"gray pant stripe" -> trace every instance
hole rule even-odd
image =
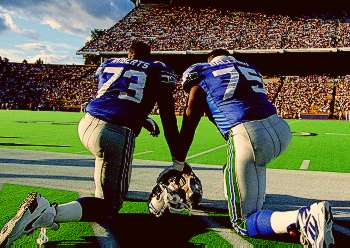
[[[130,130],[126,130],[125,143],[124,157],[123,161],[121,165],[122,166],[121,171],[121,178],[120,182],[121,186],[121,192],[120,197],[122,202],[128,190],[129,183],[128,180],[129,168],[131,160],[130,162],[133,144],[133,134]]]

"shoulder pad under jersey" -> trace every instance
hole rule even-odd
[[[160,83],[168,85],[172,87],[175,87],[177,79],[177,76],[170,66],[160,61],[155,61],[154,64],[159,67],[160,71]]]
[[[183,73],[181,81],[183,88],[186,92],[189,92],[191,88],[195,85],[199,83],[202,78],[202,74],[201,73],[203,69],[204,66],[208,64],[206,63],[197,63],[192,65]]]

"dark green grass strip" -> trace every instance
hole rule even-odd
[[[233,247],[215,231],[208,228],[204,222],[197,217],[186,214],[180,215],[170,215],[163,218],[155,218],[148,214],[147,202],[132,202],[128,201],[124,203],[119,215],[112,223],[112,229],[122,247],[214,247]],[[17,185],[5,184],[0,192],[0,210],[2,214],[0,218],[0,225],[2,226],[15,214],[18,207],[24,198],[29,192],[36,191],[40,192],[51,201],[55,201],[59,203],[64,203],[76,199],[79,195],[74,192],[51,189]],[[97,243],[94,237],[93,231],[87,223],[63,223],[58,231],[48,231],[50,242],[44,247],[97,247]],[[270,240],[245,238],[256,247],[301,247],[301,246],[281,237],[280,240]],[[15,242],[14,247],[36,247],[35,242],[39,232],[37,230],[34,235],[26,236]],[[227,228],[230,228],[229,217],[224,213],[211,211],[207,214],[216,222]]]
[[[303,247],[299,244],[299,240],[294,240],[289,237],[285,235],[280,235],[282,236],[276,236],[266,239],[243,237],[242,238],[246,240],[255,247],[269,247],[290,248],[294,247],[295,248],[299,248]],[[231,225],[228,214],[221,210],[220,212],[216,212],[212,211],[208,212],[208,214],[214,221],[218,223],[222,226],[227,228],[231,228]]]
[[[146,202],[125,202],[122,209],[120,211],[120,215],[116,222],[114,229],[116,232],[122,248],[123,246],[130,247],[164,247],[231,247],[231,245],[224,239],[218,235],[215,231],[208,229],[206,225],[195,217],[187,214],[177,215],[172,215],[162,218],[156,218],[150,215],[148,211],[148,207]],[[130,237],[130,233],[133,233],[133,238]]]
[[[1,227],[10,219],[15,215],[19,206],[28,193],[33,192],[39,192],[51,202],[64,203],[74,200],[78,198],[78,193],[74,192],[45,188],[5,184],[0,192],[0,225]],[[97,243],[93,231],[88,223],[63,223],[57,231],[48,230],[47,234],[49,238],[49,244],[45,247],[96,247]],[[33,235],[28,236],[24,236],[14,243],[13,247],[36,247],[36,239],[40,231],[36,230]]]
[[[144,202],[125,202],[120,212],[121,214],[120,219],[116,221],[115,229],[118,234],[118,240],[120,240],[122,246],[125,244],[135,247],[153,245],[157,246],[160,242],[164,245],[160,247],[233,247],[215,231],[210,229],[196,216],[182,215],[172,215],[162,218],[154,218],[148,214],[147,204]],[[244,238],[256,247],[277,247],[284,248],[301,247],[301,245],[290,239],[284,236],[278,238],[267,240],[262,239]],[[230,228],[229,218],[227,214],[218,212],[211,211],[208,214],[212,219],[223,227]],[[130,240],[126,235],[131,232],[134,232],[137,238]],[[154,239],[154,234],[158,237],[156,243]],[[117,223],[125,223],[122,227]],[[151,234],[144,230],[150,230]]]

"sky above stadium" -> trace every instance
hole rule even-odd
[[[44,60],[44,63],[67,64],[83,64],[82,56],[75,55],[76,51],[81,48],[90,37],[90,31],[95,28],[104,29],[111,27],[115,22],[127,14],[134,6],[130,0],[23,0],[0,0],[0,56],[8,58],[12,62],[21,62],[25,59],[29,62],[33,62],[40,58]]]

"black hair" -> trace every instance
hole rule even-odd
[[[150,57],[151,49],[149,45],[142,41],[133,41],[129,49],[129,54],[132,54],[134,59],[143,59],[148,58]]]
[[[207,56],[207,58],[213,58],[217,56],[223,56],[221,55],[228,56],[230,55],[230,52],[228,50],[221,48],[217,49],[215,49],[210,52]]]

